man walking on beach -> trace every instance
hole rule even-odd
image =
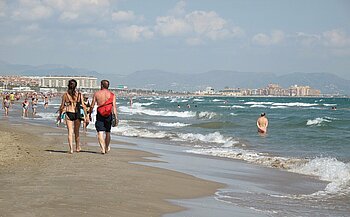
[[[91,114],[95,104],[96,103],[98,107],[97,112],[95,125],[98,135],[98,141],[100,145],[102,154],[108,153],[110,150],[110,134],[112,123],[113,118],[117,119],[116,96],[112,92],[108,90],[109,86],[109,80],[101,80],[101,90],[97,91],[94,95],[92,101],[89,114],[91,121]],[[104,135],[105,132],[105,137]]]
[[[265,133],[263,134],[267,133],[268,121],[267,117],[266,119],[266,115],[265,113],[261,113],[261,114],[257,121],[258,132],[261,133]]]

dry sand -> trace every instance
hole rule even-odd
[[[201,197],[213,194],[216,189],[225,187],[221,184],[203,180],[184,174],[167,170],[129,163],[134,162],[149,161],[143,158],[154,156],[150,153],[124,149],[112,149],[110,153],[106,155],[99,154],[99,147],[83,145],[82,153],[67,154],[68,147],[67,142],[66,130],[28,124],[12,124],[3,119],[0,124],[0,216],[114,216],[126,216],[130,217],[145,216],[160,216],[165,213],[180,211],[184,208],[169,203],[166,199],[176,199]],[[96,139],[81,135],[83,144],[96,143]]]

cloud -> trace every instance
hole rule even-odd
[[[270,35],[265,34],[263,33],[259,33],[253,36],[252,41],[255,44],[262,46],[267,46],[279,44],[283,42],[285,38],[285,34],[283,31],[277,30],[273,30]]]
[[[26,32],[36,32],[40,30],[40,29],[39,25],[35,23],[36,24],[32,24],[24,27],[21,29]]]
[[[76,20],[79,16],[79,14],[73,12],[67,11],[63,11],[65,12],[62,12],[59,18],[62,21],[69,21]]]
[[[310,34],[302,32],[298,32],[297,31],[296,36],[297,41],[302,42],[300,43],[306,46],[310,46],[320,42],[321,38],[321,36],[317,34]]]
[[[186,41],[187,44],[193,46],[195,46],[200,45],[204,43],[202,39],[198,38],[187,38]]]
[[[102,29],[91,28],[86,30],[87,34],[93,37],[98,38],[105,38],[107,37],[107,33],[106,31]]]
[[[113,12],[112,15],[112,20],[115,21],[119,22],[128,21],[132,21],[136,19],[136,17],[134,13],[135,12],[128,10],[130,11],[121,11]]]
[[[350,39],[346,34],[346,33],[340,30],[336,29],[335,30],[331,30],[329,31],[323,32],[322,36],[324,40],[324,44],[327,46],[332,47],[345,47],[350,45]]]
[[[6,15],[6,13],[7,5],[5,1],[0,1],[0,17],[5,17]]]
[[[42,0],[43,4],[45,4],[60,11],[83,12],[83,11],[94,12],[102,10],[100,9],[105,9],[109,8],[110,4],[110,0],[73,0],[75,1],[69,0]]]
[[[187,44],[202,44],[200,43],[191,43],[194,38],[199,39],[199,37],[201,42],[205,39],[213,40],[214,41],[229,38],[242,36],[245,32],[239,27],[231,26],[227,21],[219,16],[213,11],[209,12],[203,11],[194,11],[182,17],[168,16],[157,17],[156,24],[154,28],[156,32],[163,36],[188,36]]]
[[[174,16],[180,16],[184,15],[186,11],[185,10],[186,5],[186,1],[182,0],[178,2],[173,9],[170,10],[169,13],[170,14]]]
[[[150,28],[145,26],[132,25],[130,26],[121,28],[116,31],[117,35],[121,38],[127,41],[135,42],[144,39],[150,39],[154,37],[154,33]]]
[[[49,17],[53,14],[53,10],[49,7],[45,5],[40,1],[36,0],[20,0],[18,8],[13,11],[12,13],[12,17],[16,20],[30,20],[28,21],[39,20],[44,19]]]
[[[154,28],[157,32],[164,36],[171,36],[182,35],[190,31],[191,31],[191,27],[184,19],[172,17],[173,16],[166,16],[164,17],[157,17],[156,22],[156,24]]]

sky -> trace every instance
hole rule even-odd
[[[138,70],[155,69],[180,73],[199,73],[214,70],[228,70],[246,72],[269,72],[277,74],[283,74],[295,72],[328,72],[350,79],[350,1],[346,0],[199,0],[50,0],[0,0],[0,60],[16,64],[40,65],[45,64],[60,64],[97,71],[102,74],[129,74]]]

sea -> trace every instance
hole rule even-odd
[[[350,98],[344,98],[253,97],[223,97],[183,96],[179,97],[169,96],[149,96],[145,97],[133,97],[132,101],[126,97],[117,99],[119,117],[120,121],[119,126],[112,129],[112,134],[127,138],[141,138],[180,148],[182,152],[198,157],[213,158],[227,162],[240,161],[245,163],[287,172],[296,175],[306,175],[325,182],[325,187],[314,192],[306,194],[301,193],[269,194],[254,194],[250,197],[238,197],[236,193],[228,189],[216,192],[215,199],[221,202],[259,210],[270,216],[350,216]],[[35,120],[55,124],[59,100],[53,100],[47,110],[40,109]],[[261,134],[257,132],[256,120],[264,112],[269,121],[268,134]],[[87,128],[93,132],[94,126],[93,121]]]

